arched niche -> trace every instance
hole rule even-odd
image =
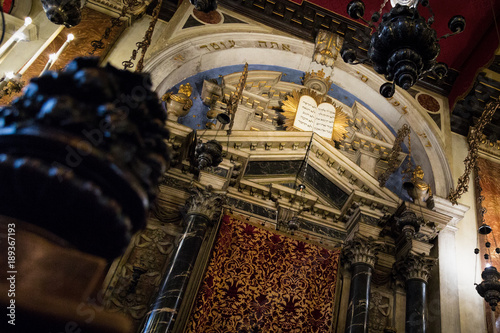
[[[315,45],[292,37],[260,32],[230,32],[224,31],[202,36],[202,29],[199,36],[191,31],[190,38],[178,39],[161,50],[146,63],[145,70],[151,74],[154,88],[160,96],[164,93],[187,78],[202,72],[226,66],[241,65],[245,63],[284,67],[304,72],[323,67],[311,61]],[[348,92],[370,109],[389,129],[394,135],[403,124],[408,124],[412,130],[412,155],[417,164],[421,165],[426,172],[425,180],[432,185],[437,196],[446,197],[453,184],[450,168],[445,153],[443,141],[435,124],[411,95],[398,89],[393,99],[388,100],[381,96],[378,91],[380,85],[386,81],[367,66],[348,66],[339,58],[334,68],[323,68],[330,77],[334,85]],[[421,137],[424,132],[425,138]]]

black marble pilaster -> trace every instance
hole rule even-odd
[[[410,279],[406,281],[406,314],[405,333],[426,333],[426,319],[427,315],[426,298],[426,288],[427,286],[425,281],[420,279]]]
[[[175,253],[173,254],[166,274],[161,284],[157,297],[150,310],[147,314],[141,332],[146,333],[166,333],[171,331],[174,325],[176,316],[181,304],[189,279],[192,270],[195,263],[206,232],[210,221],[206,216],[198,214],[188,214],[186,217],[186,226]]]
[[[349,298],[349,305],[345,333],[364,333],[368,332],[368,317],[369,307],[370,285],[373,267],[365,263],[356,263],[351,265],[351,275],[352,273]]]

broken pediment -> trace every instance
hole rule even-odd
[[[275,131],[277,130],[292,129],[293,119],[287,119],[293,112],[282,112],[285,104],[294,96],[300,98],[300,91],[304,92],[304,86],[294,83],[283,81],[283,73],[275,71],[249,70],[241,100],[234,118],[233,130]],[[325,100],[331,103],[347,117],[341,131],[342,135],[334,137],[337,143],[332,142],[342,153],[372,176],[376,177],[388,168],[387,162],[395,137],[389,128],[372,112],[365,106],[358,102],[349,106],[327,95],[323,95]],[[212,119],[216,118],[219,113],[227,112],[227,103],[235,92],[242,72],[236,72],[222,77],[218,80],[205,80],[203,86],[201,97],[203,101],[210,109],[207,114]],[[400,152],[397,163],[401,164],[407,155]],[[315,78],[322,79],[328,81],[323,75],[313,72]],[[316,92],[313,96],[321,96]],[[294,126],[292,130],[298,130]],[[289,126],[285,129],[284,124]],[[315,92],[311,89],[311,93]]]

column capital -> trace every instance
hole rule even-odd
[[[189,189],[191,196],[187,199],[185,207],[188,215],[193,214],[204,215],[207,219],[212,220],[214,219],[216,214],[220,212],[223,205],[225,201],[225,195],[223,194],[213,192],[213,189],[210,185],[203,189],[197,187],[193,186]]]
[[[421,281],[427,282],[430,276],[430,272],[437,260],[437,259],[426,256],[422,254],[418,255],[409,253],[405,258],[395,263],[395,267],[397,272],[403,276],[406,281],[413,279],[423,280]]]
[[[382,248],[382,244],[378,243],[371,237],[364,237],[360,235],[356,235],[355,237],[348,241],[347,241],[343,250],[343,261],[352,265],[362,263],[369,265],[373,268],[377,259],[376,255]]]

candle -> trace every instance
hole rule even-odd
[[[32,23],[32,19],[30,17],[26,17],[24,25],[14,33],[12,37],[3,45],[0,48],[0,57],[2,57],[12,44],[17,43],[21,38],[22,40],[24,30]]]
[[[67,47],[72,40],[74,39],[74,35],[72,34],[68,34],[66,42],[65,42],[57,52],[58,53],[53,53],[49,55],[49,60],[44,68],[40,74],[40,76],[44,74],[46,71],[50,69],[53,64],[54,64],[62,53]]]
[[[55,53],[53,53],[49,55],[49,59],[44,68],[40,74],[41,77],[49,68],[50,68],[57,58],[56,59],[57,54]]]
[[[24,66],[20,69],[18,73],[21,75],[25,75],[24,74],[33,63],[40,55],[52,42],[59,34],[64,28],[61,24],[58,28],[47,40],[38,50]]]
[[[67,47],[72,40],[74,40],[74,35],[72,34],[68,34],[66,42],[63,44],[56,54],[56,60],[58,59],[61,54]]]

